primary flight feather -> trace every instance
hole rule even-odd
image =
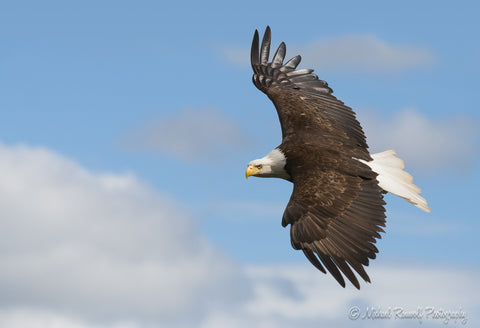
[[[301,60],[301,56],[295,56],[284,64],[286,45],[282,42],[269,63],[271,32],[267,25],[261,45],[259,43],[259,33],[255,31],[251,51],[251,63],[253,70],[253,82],[257,88],[267,95],[277,109],[282,131],[282,143],[264,157],[248,163],[246,176],[283,178],[294,184],[292,195],[283,215],[282,226],[290,225],[291,243],[294,249],[301,250],[312,264],[325,274],[327,269],[341,285],[345,287],[344,275],[358,290],[360,285],[354,271],[368,283],[370,279],[364,268],[378,253],[375,243],[386,224],[383,193],[390,192],[400,196],[425,211],[429,211],[427,203],[419,194],[421,190],[413,184],[413,179],[404,169],[403,161],[391,150],[376,154],[370,154],[364,133],[352,110],[332,95],[332,90],[325,81],[319,80],[312,69],[296,69]]]

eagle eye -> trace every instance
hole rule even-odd
[[[256,168],[261,169],[262,169],[263,165],[262,164],[258,164],[257,166],[256,164]]]

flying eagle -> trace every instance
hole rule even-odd
[[[293,183],[293,192],[283,215],[282,226],[291,225],[290,231],[291,243],[294,249],[301,250],[312,264],[325,274],[327,269],[343,288],[346,282],[341,273],[359,290],[360,285],[352,269],[367,282],[371,282],[363,266],[368,266],[370,259],[375,259],[378,250],[374,244],[385,226],[385,214],[383,193],[390,192],[399,196],[425,211],[430,211],[425,199],[419,195],[420,189],[414,185],[412,176],[404,171],[404,163],[393,150],[370,155],[364,133],[352,110],[332,95],[332,90],[325,81],[319,80],[312,69],[296,69],[301,60],[299,54],[284,64],[286,49],[285,43],[281,43],[272,60],[268,63],[272,31],[267,26],[260,48],[258,30],[254,35],[251,51],[251,64],[254,72],[253,82],[257,88],[267,95],[276,107],[282,129],[282,143],[264,157],[250,162],[246,171],[246,176],[282,178]]]

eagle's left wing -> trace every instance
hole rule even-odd
[[[294,249],[301,249],[312,264],[326,274],[325,267],[344,288],[345,284],[341,272],[359,289],[360,285],[351,269],[355,270],[365,281],[371,282],[363,267],[369,265],[369,259],[374,259],[378,251],[374,244],[385,226],[385,214],[383,196],[377,184],[374,173],[364,168],[358,161],[352,159],[339,161],[339,167],[312,166],[307,169],[304,174],[298,173],[294,179],[294,188],[289,202],[285,210],[282,222],[283,226],[291,225],[291,242]],[[346,172],[357,172],[357,174],[350,174]]]

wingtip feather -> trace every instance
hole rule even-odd
[[[326,82],[319,79],[315,74],[311,74],[312,70],[309,72],[302,70],[298,71],[294,71],[301,60],[301,56],[296,56],[288,61],[284,66],[283,63],[286,52],[286,44],[282,42],[277,50],[271,63],[268,62],[270,53],[271,41],[271,28],[267,26],[264,33],[260,47],[258,47],[258,31],[256,30],[252,45],[251,56],[252,67],[254,72],[253,84],[264,93],[273,85],[299,90],[301,89],[305,92],[316,94],[330,94],[333,92]],[[261,75],[266,75],[270,79],[268,84],[263,83]],[[290,76],[291,73],[296,73],[292,76]]]
[[[272,60],[272,67],[275,68],[281,67],[283,65],[283,61],[285,57],[286,51],[286,46],[284,42],[282,42],[277,49],[277,50]]]
[[[267,64],[268,62],[271,40],[271,31],[269,26],[267,26],[262,40],[260,56],[260,63],[263,64]]]

